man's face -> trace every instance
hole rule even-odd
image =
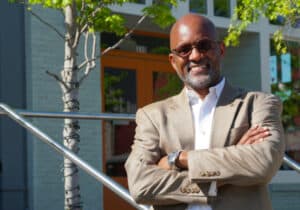
[[[220,73],[221,59],[224,53],[224,44],[216,41],[216,36],[214,31],[208,30],[201,26],[201,24],[192,24],[192,22],[185,24],[181,24],[175,29],[171,35],[171,52],[169,56],[170,61],[173,67],[176,71],[181,80],[188,86],[192,88],[197,91],[206,89],[217,84],[220,79]]]

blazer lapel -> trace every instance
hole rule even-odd
[[[170,104],[169,115],[169,117],[174,127],[174,132],[176,132],[181,148],[182,149],[186,150],[190,150],[194,149],[194,127],[192,113],[189,104],[188,96],[185,92],[185,88],[184,88],[179,95],[175,96],[172,104]]]
[[[212,148],[219,147],[223,147],[226,145],[226,141],[233,121],[240,106],[242,102],[241,98],[236,98],[241,95],[243,91],[240,89],[236,89],[232,87],[226,82],[223,90],[220,96],[218,103],[217,103],[212,124],[211,146]]]

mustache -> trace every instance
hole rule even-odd
[[[206,58],[204,59],[202,59],[196,62],[195,61],[191,61],[186,64],[186,68],[189,72],[193,67],[203,66],[207,66],[205,67],[210,68],[211,64],[210,60]]]

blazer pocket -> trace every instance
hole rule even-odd
[[[249,129],[249,125],[245,125],[241,126],[230,129],[228,142],[229,144],[227,145],[233,145],[237,144],[237,143],[247,131]]]

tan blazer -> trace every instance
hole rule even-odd
[[[280,116],[281,112],[281,104],[277,97],[259,92],[247,92],[241,89],[235,89],[226,83],[215,110],[212,128],[211,145],[212,149],[202,150],[194,150],[194,127],[188,99],[184,89],[180,94],[162,101],[151,104],[138,110],[136,117],[137,127],[132,151],[125,165],[128,176],[129,192],[138,203],[153,205],[153,209],[172,210],[181,210],[186,209],[188,203],[197,203],[210,204],[214,210],[272,210],[268,194],[267,185],[278,169],[281,164],[284,151],[284,139]],[[159,159],[167,154],[177,150],[193,150],[188,153],[188,171],[177,171],[160,169],[156,165]],[[235,145],[244,134],[251,126],[258,125],[269,127],[272,136],[266,138],[263,142],[250,145]],[[219,184],[217,197],[208,196],[208,187],[214,179]]]

